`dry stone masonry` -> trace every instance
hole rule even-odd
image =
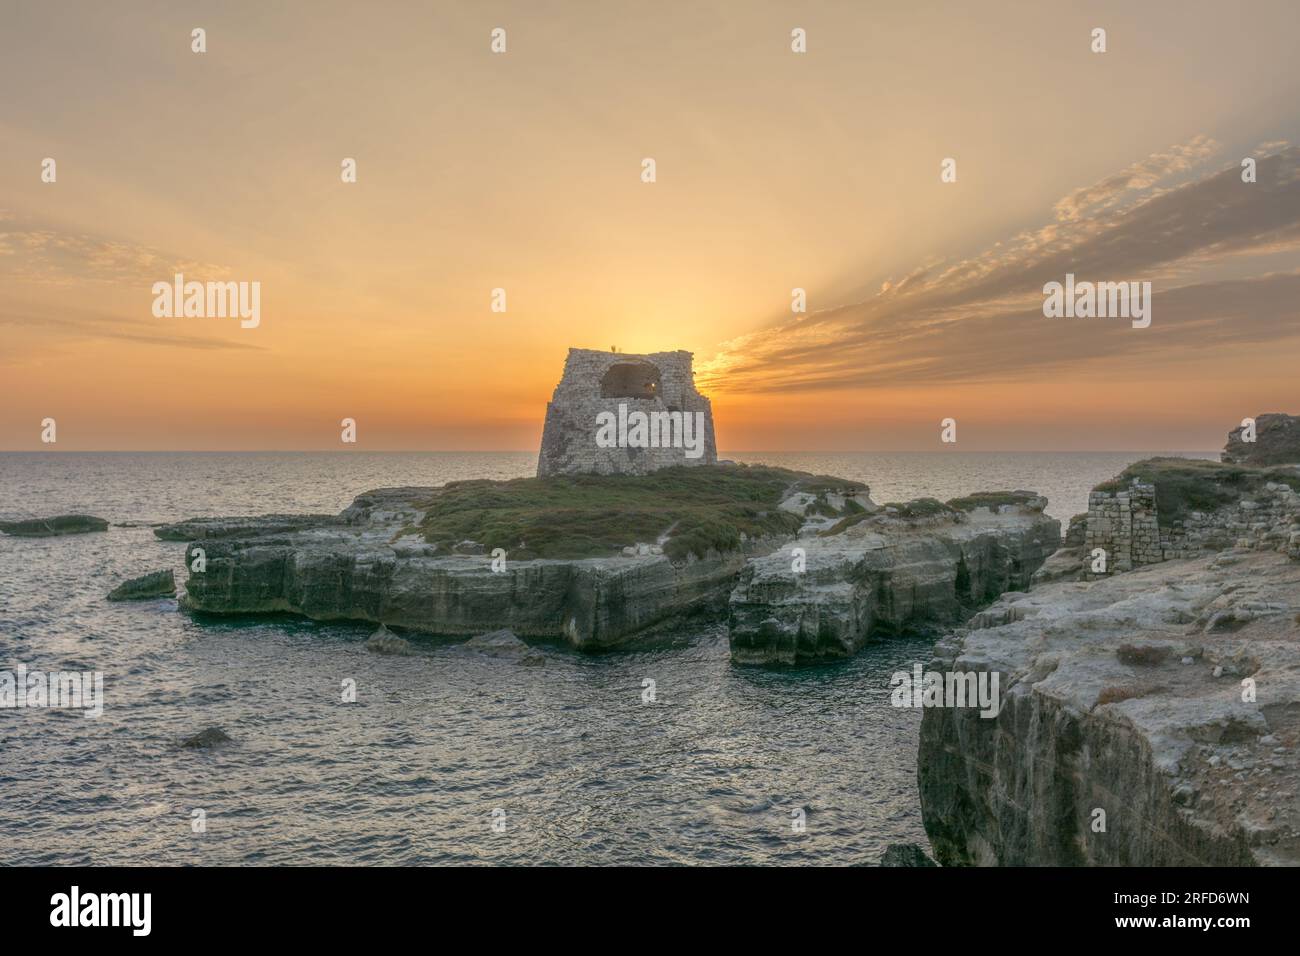
[[[1242,441],[1243,428],[1232,429],[1221,457],[1225,466],[1220,473],[1206,465],[1201,472],[1163,468],[1175,459],[1148,461],[1157,476],[1170,469],[1169,476],[1149,482],[1133,477],[1126,487],[1103,486],[1090,492],[1088,512],[1071,521],[1085,526],[1081,554],[1068,536],[1061,558],[1050,561],[1040,581],[1049,580],[1081,562],[1086,581],[1165,561],[1195,558],[1209,552],[1227,549],[1281,551],[1300,561],[1300,418],[1282,414],[1262,414],[1255,419],[1259,433],[1253,442]],[[1158,515],[1157,484],[1166,480],[1176,485],[1199,485],[1195,509],[1181,508],[1177,515]],[[1094,549],[1106,551],[1105,573],[1092,572]]]
[[[1165,559],[1161,548],[1154,485],[1134,481],[1127,490],[1115,492],[1096,491],[1090,492],[1085,548],[1089,556],[1097,547],[1106,550],[1107,573],[1126,571],[1142,565],[1157,563]],[[1089,577],[1101,576],[1089,572]]]
[[[1091,491],[1083,560],[1086,580],[1094,579],[1164,561],[1198,557],[1204,553],[1232,547],[1250,550],[1278,550],[1300,560],[1300,496],[1288,483],[1268,482],[1249,496],[1210,511],[1192,511],[1176,524],[1161,526],[1157,512],[1154,485],[1135,481],[1125,491]],[[1106,550],[1106,574],[1093,574],[1091,554],[1096,547]]]
[[[572,474],[645,474],[668,466],[716,464],[717,456],[710,401],[696,390],[693,378],[692,353],[686,351],[634,354],[570,348],[562,378],[548,403],[537,471],[538,477]],[[701,416],[693,420],[703,422],[702,455],[690,458],[685,447],[635,447],[631,444],[603,448],[597,442],[598,416],[607,412],[616,418],[634,412]]]

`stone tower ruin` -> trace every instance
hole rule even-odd
[[[716,464],[717,456],[710,402],[694,388],[692,353],[682,350],[641,355],[570,348],[562,377],[548,403],[537,471],[539,477],[572,474],[645,474],[668,466]],[[685,427],[693,448],[677,440]],[[636,430],[643,420],[650,424],[647,430]]]

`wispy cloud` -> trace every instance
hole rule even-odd
[[[68,305],[63,289],[79,297],[99,285],[131,285],[146,293],[154,282],[181,273],[200,276],[205,280],[225,278],[231,273],[227,267],[168,254],[137,243],[27,222],[0,208],[0,327],[10,328],[2,364],[15,365],[24,356],[90,342],[115,340],[201,351],[263,350],[261,346],[209,335],[183,334],[157,320],[127,318],[113,312]],[[23,287],[47,300],[38,307],[14,291]],[[21,341],[21,331],[40,330],[40,341]],[[50,292],[55,293],[57,305],[50,304]]]
[[[4,365],[15,365],[27,355],[37,352],[48,355],[64,347],[109,340],[129,341],[152,346],[161,346],[201,351],[264,351],[264,347],[233,339],[181,334],[162,329],[154,322],[130,319],[108,313],[91,310],[62,311],[56,315],[29,306],[0,303],[0,329],[25,330],[40,329],[42,339],[24,344],[14,342],[13,332],[2,333],[9,345],[0,361]]]
[[[1256,183],[1242,183],[1238,160],[1208,168],[1218,144],[1203,136],[1153,155],[1091,185],[1075,189],[1054,205],[1052,218],[1041,227],[1016,235],[967,260],[923,262],[900,279],[886,281],[872,298],[762,330],[729,343],[701,369],[700,381],[716,391],[802,390],[871,385],[903,386],[980,381],[1017,381],[1051,368],[1161,350],[1166,360],[1200,353],[1227,343],[1267,342],[1300,334],[1300,271],[1278,271],[1278,263],[1263,257],[1300,252],[1300,147],[1271,142],[1258,156]],[[1045,319],[1041,310],[1043,285],[1068,273],[1096,281],[1153,281],[1155,294],[1153,327],[1138,331],[1120,321]],[[1233,275],[1221,274],[1230,261]]]
[[[126,281],[148,283],[183,272],[200,274],[205,280],[225,278],[230,271],[227,267],[168,254],[141,244],[63,229],[43,224],[23,223],[0,209],[0,278],[10,282],[22,282],[50,286],[73,286],[91,282],[119,282]]]

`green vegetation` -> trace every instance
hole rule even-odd
[[[739,549],[742,533],[750,537],[793,534],[803,522],[801,516],[779,509],[778,504],[791,491],[809,491],[823,504],[828,492],[850,493],[867,490],[860,483],[763,466],[720,465],[704,467],[678,466],[643,476],[568,476],[505,481],[475,480],[449,483],[421,506],[428,509],[419,529],[428,542],[450,547],[463,540],[476,541],[490,550],[501,547],[514,559],[597,557],[621,553],[621,548],[639,542],[657,542],[665,533],[664,553],[677,562],[692,554],[702,557],[711,549],[722,552]]]
[[[836,535],[857,524],[872,517],[872,513],[868,513],[864,510],[860,512],[852,514],[842,519],[827,529],[818,532],[818,537],[826,537]]]
[[[999,507],[1007,505],[1024,505],[1040,496],[1035,492],[1027,491],[1005,491],[1001,492],[982,492],[962,497],[952,499],[947,502],[948,506],[955,509],[969,512],[981,507],[985,507],[992,511],[996,511]]]
[[[885,516],[906,519],[919,519],[945,515],[956,515],[955,509],[932,498],[927,497],[904,502],[892,502],[884,504],[875,512],[869,513],[855,502],[850,502],[854,507],[844,509],[849,514],[829,528],[818,534],[823,537],[839,534],[847,529],[873,517]]]
[[[887,510],[891,508],[897,510],[897,516],[909,519],[931,517],[949,512],[953,510],[936,499],[929,497],[924,497],[901,503],[887,503],[882,507]]]
[[[1161,525],[1168,526],[1181,523],[1192,511],[1209,512],[1233,503],[1261,488],[1268,482],[1285,483],[1300,492],[1300,472],[1290,467],[1258,467],[1205,460],[1177,458],[1153,458],[1133,464],[1116,478],[1097,486],[1096,491],[1113,492],[1126,490],[1134,479],[1155,485],[1157,511]]]

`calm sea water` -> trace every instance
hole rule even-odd
[[[106,534],[36,539],[0,538],[0,669],[99,670],[105,674],[106,709],[98,720],[57,710],[0,710],[0,864],[441,863],[870,863],[892,842],[924,841],[915,786],[918,713],[888,706],[888,675],[929,657],[929,642],[903,639],[874,646],[850,661],[786,672],[733,668],[722,631],[686,633],[647,649],[586,656],[549,643],[545,668],[458,655],[436,641],[428,658],[384,658],[363,650],[369,626],[316,624],[289,618],[200,623],[177,611],[174,599],[109,605],[103,597],[117,582],[155,569],[182,566],[184,544],[157,541],[148,527],[114,527]],[[119,522],[153,522],[202,515],[337,511],[368,488],[529,475],[536,465],[533,453],[111,454],[0,454],[0,518],[84,512]],[[1027,487],[1050,496],[1049,512],[1063,519],[1085,507],[1087,490],[1144,454],[731,454],[737,458],[866,480],[878,502],[930,495],[944,499],[977,490]],[[177,741],[211,725],[223,727],[236,743],[211,752],[179,749]],[[356,680],[357,703],[341,703],[340,683]],[[656,680],[657,703],[641,703],[644,678]],[[193,833],[195,810],[204,811],[207,832]],[[806,831],[794,833],[793,810],[806,814]],[[504,811],[505,833],[492,829],[496,810]]]

